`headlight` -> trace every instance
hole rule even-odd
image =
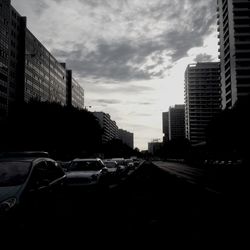
[[[16,198],[12,198],[8,199],[4,201],[1,203],[0,204],[0,211],[3,212],[8,212],[11,208],[15,206],[16,202]]]

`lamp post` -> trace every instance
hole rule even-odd
[[[84,109],[88,111],[87,107],[88,108],[92,108],[92,106],[84,106]]]

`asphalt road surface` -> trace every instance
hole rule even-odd
[[[249,209],[247,191],[243,195],[233,194],[211,191],[208,182],[214,178],[206,177],[204,171],[186,166],[170,163],[159,162],[155,164],[146,162],[118,186],[100,191],[64,191],[60,198],[56,201],[56,205],[51,205],[49,214],[37,215],[33,216],[31,220],[8,231],[4,231],[7,235],[2,238],[1,243],[17,243],[21,246],[42,247],[47,250],[53,247],[63,247],[71,249],[113,248],[118,249],[124,248],[153,249],[183,249],[196,247],[200,249],[227,249],[230,245],[231,249],[242,249],[242,244],[247,249],[249,234]]]

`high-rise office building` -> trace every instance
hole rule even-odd
[[[185,105],[176,105],[173,107],[169,107],[169,111],[167,112],[163,112],[163,130],[164,136],[163,141],[164,143],[168,141],[173,140],[184,139],[185,137]]]
[[[233,107],[237,100],[242,97],[250,94],[250,0],[217,0],[217,10],[219,38],[219,46],[221,66],[222,99],[222,109]]]
[[[205,63],[189,64],[186,69],[185,74],[185,134],[192,144],[195,144],[206,140],[206,128],[209,123],[214,116],[221,110],[221,98],[220,75],[220,64],[217,62],[209,62]]]

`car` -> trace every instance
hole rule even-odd
[[[29,214],[40,214],[46,211],[41,211],[47,206],[49,211],[52,205],[50,201],[54,200],[54,196],[62,186],[66,177],[65,173],[53,159],[41,157],[29,157],[27,158],[23,157],[15,158],[4,158],[0,160],[0,220],[17,216],[25,216]]]
[[[69,166],[68,167],[66,174],[66,186],[69,187],[76,187],[74,186],[83,187],[95,187],[99,184],[103,184],[107,176],[108,172],[107,168],[104,164],[100,158],[91,158],[85,159],[77,158],[73,160],[72,160]]]
[[[109,180],[114,181],[119,180],[119,178],[121,178],[125,173],[126,167],[122,165],[119,165],[116,161],[112,160],[111,160],[105,159],[107,160],[103,160],[103,162],[107,168],[108,172],[108,176]]]

